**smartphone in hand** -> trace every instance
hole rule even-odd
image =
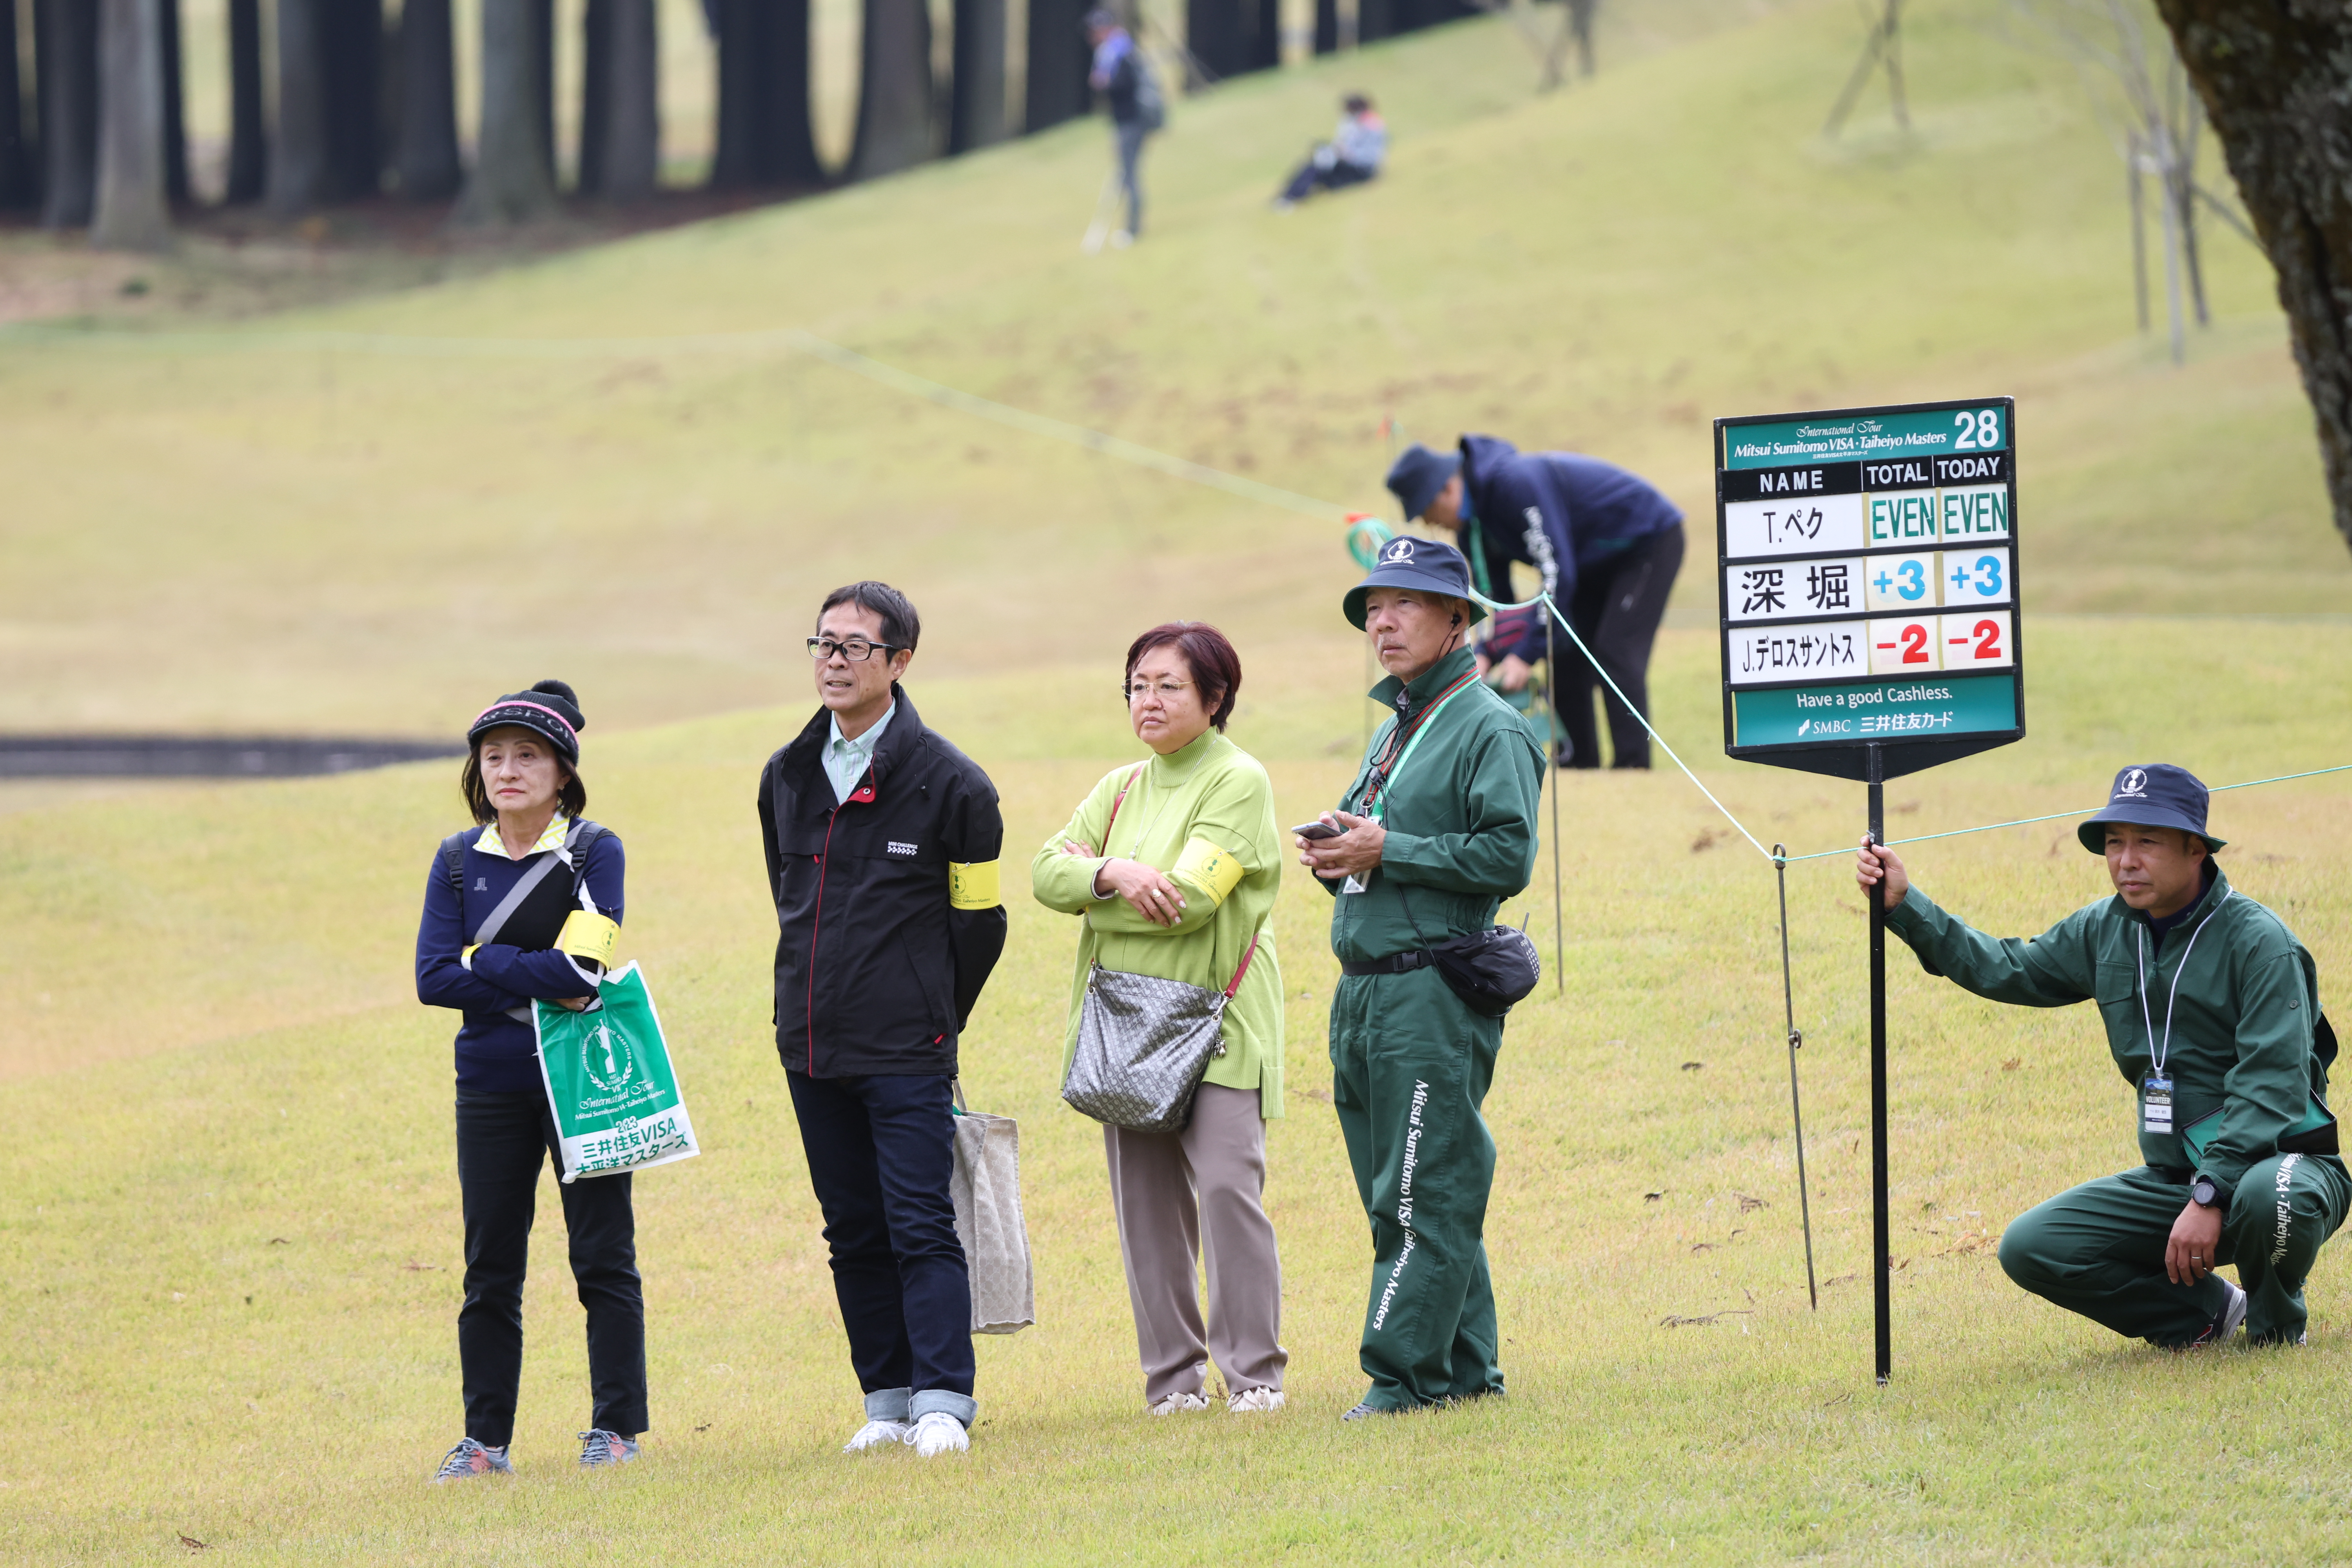
[[[1340,826],[1319,820],[1294,827],[1290,830],[1295,836],[1312,841],[1331,838],[1342,836],[1347,830]]]

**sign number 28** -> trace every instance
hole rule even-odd
[[[1956,422],[1958,431],[1954,450],[1993,450],[2001,447],[1999,411],[1989,408],[1973,412],[1963,410],[1956,413]]]

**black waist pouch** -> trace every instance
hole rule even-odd
[[[1500,1018],[1535,988],[1541,975],[1538,951],[1522,931],[1499,925],[1431,945],[1420,931],[1400,884],[1399,894],[1408,920],[1446,984],[1466,1006],[1484,1016]]]

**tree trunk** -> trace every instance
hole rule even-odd
[[[331,189],[336,199],[354,199],[380,192],[384,161],[381,132],[383,21],[383,0],[326,0],[320,12]]]
[[[404,0],[399,22],[396,178],[401,195],[407,199],[425,201],[445,200],[457,193],[462,177],[457,127],[452,0]]]
[[[929,16],[925,0],[865,0],[861,58],[861,86],[855,143],[850,163],[853,179],[871,179],[902,170],[930,158],[932,148]]]
[[[100,0],[101,71],[99,167],[92,244],[105,249],[162,251],[170,248],[171,232],[165,192],[163,0]]]
[[[1280,0],[1243,0],[1242,31],[1243,35],[1242,70],[1276,69],[1281,64],[1282,34]]]
[[[1339,47],[1339,9],[1336,0],[1316,0],[1313,41],[1313,52],[1318,56],[1337,52]]]
[[[322,11],[333,0],[277,0],[277,120],[268,171],[268,205],[283,216],[304,213],[331,198],[333,171],[329,137]]]
[[[656,193],[659,174],[658,57],[656,0],[590,0],[588,20],[592,32],[586,57],[581,156],[581,189],[615,202],[642,202]]]
[[[810,113],[809,0],[719,0],[718,134],[710,184],[716,188],[814,184],[824,178],[815,150]]]
[[[266,192],[268,151],[264,74],[259,0],[228,0],[226,16],[229,77],[230,138],[224,199],[226,204],[243,204],[260,200]]]
[[[1370,43],[1395,36],[1398,31],[1397,16],[1406,0],[1358,0],[1358,43]]]
[[[1087,113],[1090,100],[1087,79],[1091,53],[1080,26],[1085,8],[1084,0],[1029,0],[1026,28],[1028,63],[1024,96],[1024,131],[1031,133]]]
[[[558,184],[559,164],[555,120],[555,0],[531,0],[532,55],[537,81],[538,128],[541,154],[551,184]]]
[[[1007,136],[1006,104],[1007,9],[1004,0],[955,0],[953,10],[953,76],[949,152],[958,154],[1002,142]]]
[[[36,0],[37,89],[39,102],[44,226],[52,228],[79,228],[90,223],[96,197],[98,123],[98,19],[95,0]]]
[[[181,0],[159,0],[159,20],[162,45],[163,153],[166,204],[177,205],[192,203],[193,198],[185,126]]]
[[[33,205],[37,198],[28,148],[18,45],[16,0],[0,0],[0,209],[18,209]]]
[[[1199,69],[1188,72],[1188,88],[1197,89],[1242,70],[1239,39],[1241,8],[1246,0],[1185,0],[1185,47]]]
[[[492,225],[535,221],[551,216],[560,205],[547,155],[546,112],[541,98],[544,41],[538,24],[542,0],[482,0],[481,103],[478,153],[455,216],[462,224]]]
[[[2319,446],[2337,528],[2352,544],[2352,13],[2337,0],[2156,0],[2205,106],[2262,244],[2273,261],[2296,358],[2315,418]]]

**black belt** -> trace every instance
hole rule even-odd
[[[1426,950],[1414,950],[1364,963],[1343,963],[1341,966],[1343,976],[1365,976],[1402,973],[1436,963],[1434,955]]]

